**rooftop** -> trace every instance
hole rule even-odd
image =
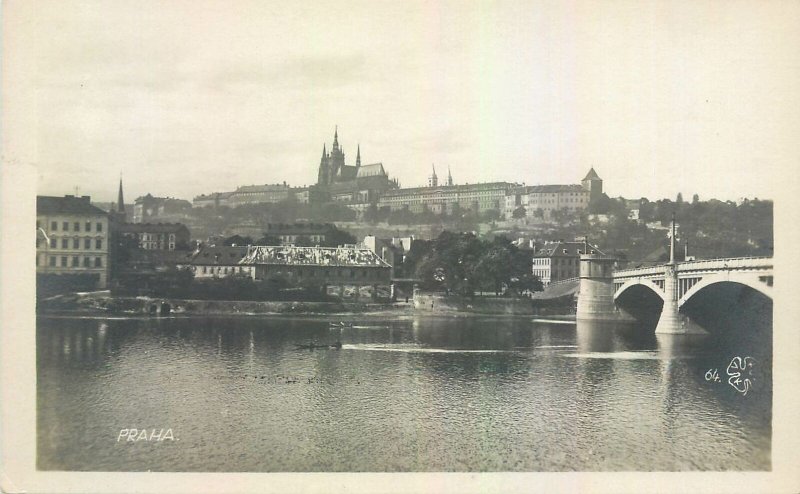
[[[123,223],[117,227],[117,230],[123,233],[172,233],[177,232],[183,229],[187,229],[188,230],[186,226],[180,223]]]
[[[107,212],[91,204],[90,196],[86,196],[76,197],[71,195],[67,195],[63,197],[53,196],[37,196],[37,214],[43,215],[46,214],[75,214],[88,215],[107,216]]]

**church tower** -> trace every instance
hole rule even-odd
[[[437,187],[438,185],[438,178],[435,171],[435,167],[436,166],[432,165],[432,173],[429,177],[428,182],[428,187]]]
[[[592,167],[585,177],[581,182],[582,187],[590,193],[590,202],[594,202],[601,197],[603,192],[602,187],[604,183]]]
[[[452,176],[451,174],[449,164],[448,167],[448,171],[447,186],[454,186]]]
[[[338,125],[335,130],[334,140],[331,152],[329,158],[329,166],[330,174],[329,183],[333,182],[336,177],[340,176],[343,167],[345,163],[345,156],[338,142]]]
[[[325,144],[323,144],[323,148],[322,155],[319,167],[318,178],[318,185],[326,185],[330,183],[330,166]]]
[[[361,167],[360,147],[360,145],[359,143],[357,150],[356,165],[355,165],[357,169]]]
[[[124,214],[125,212],[124,200],[123,191],[122,178],[120,177],[118,193],[117,212]]]

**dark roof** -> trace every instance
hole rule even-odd
[[[524,188],[524,193],[551,193],[574,192],[583,192],[588,193],[588,191],[581,186],[576,184],[561,185],[557,185],[543,185],[529,186]]]
[[[547,243],[536,252],[534,256],[537,257],[575,257],[585,253],[587,246],[584,242],[566,242],[559,241],[555,242]],[[595,246],[588,244],[589,253],[604,254]]]
[[[76,197],[71,195],[62,197],[52,196],[37,196],[37,214],[75,214],[88,215],[107,216],[107,212],[91,204],[89,196]]]
[[[117,227],[117,231],[124,233],[175,233],[183,229],[188,230],[186,226],[180,223],[158,223],[154,224],[150,223],[123,223]]]
[[[600,180],[600,178],[593,168],[594,167],[592,167],[583,180]]]
[[[238,264],[241,259],[248,253],[248,246],[209,246],[203,248],[191,257],[190,263],[196,265],[233,265]]]

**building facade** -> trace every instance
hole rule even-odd
[[[146,223],[151,222],[156,219],[163,219],[173,217],[182,217],[188,214],[193,205],[189,201],[167,197],[155,197],[148,193],[147,195],[139,197],[134,201],[133,216],[133,223]]]
[[[115,225],[114,228],[115,232],[124,237],[129,237],[137,242],[138,248],[146,250],[183,250],[189,248],[190,234],[188,229],[185,225],[178,223],[126,223]]]
[[[580,255],[586,253],[597,253],[602,254],[597,247],[584,242],[574,241],[570,242],[560,241],[547,242],[534,253],[532,265],[533,274],[539,278],[545,287],[552,283],[578,277],[580,272]]]
[[[229,192],[218,192],[196,196],[193,200],[192,207],[198,207],[215,206],[213,207],[225,206],[234,207],[246,204],[275,203],[287,200],[292,196],[293,189],[285,183],[281,184],[272,184],[240,186],[235,191]]]
[[[63,197],[45,196],[37,196],[37,255],[36,259],[37,273],[59,275],[87,274],[96,278],[96,288],[103,289],[107,287],[109,262],[109,215],[103,210],[92,205],[89,196],[77,197],[69,195]]]
[[[280,240],[280,244],[293,244],[304,241],[312,245],[318,245],[323,244],[334,227],[332,224],[310,223],[295,223],[291,224],[277,223],[268,223],[263,234],[273,236]]]
[[[506,197],[513,184],[506,182],[494,182],[488,183],[428,187],[406,188],[387,191],[378,202],[378,208],[388,208],[393,211],[407,209],[415,213],[420,213],[427,210],[438,214],[445,213],[450,213],[457,208],[479,212],[484,212],[490,210],[496,210],[502,213]],[[448,183],[452,182],[450,177]]]
[[[329,295],[337,298],[366,300],[389,299],[391,292],[391,266],[367,248],[352,245],[335,248],[282,246],[215,247],[204,247],[179,267],[190,269],[197,280],[221,278],[235,276],[247,276],[256,281],[264,281],[276,278],[283,278],[291,285],[319,286]]]
[[[556,185],[519,186],[511,188],[505,199],[505,216],[508,220],[513,217],[514,211],[524,207],[525,217],[534,217],[547,220],[552,219],[553,213],[559,211],[571,213],[585,210],[593,199],[602,196],[602,181],[592,168],[580,184]]]

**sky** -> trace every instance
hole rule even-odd
[[[698,194],[703,199],[772,198],[786,170],[795,170],[800,39],[796,27],[800,6],[797,2],[643,1],[391,1],[173,1],[9,0],[4,1],[4,108],[13,118],[4,125],[4,159],[9,163],[33,164],[38,172],[37,193],[52,195],[79,193],[98,201],[113,201],[122,175],[127,202],[145,194],[186,198],[245,185],[284,182],[297,187],[315,183],[323,144],[330,148],[335,126],[350,165],[360,144],[363,164],[378,162],[405,187],[424,185],[434,164],[440,178],[450,169],[456,183],[503,181],[529,184],[578,183],[592,166],[604,180],[604,190],[611,196],[662,198]]]

